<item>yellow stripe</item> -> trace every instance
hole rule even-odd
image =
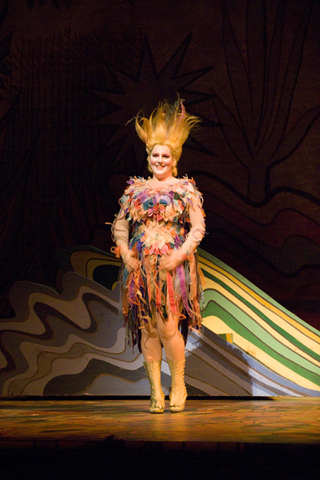
[[[275,373],[287,379],[300,386],[311,390],[320,391],[320,386],[317,385],[301,376],[282,364],[266,353],[242,337],[217,317],[213,316],[203,318],[203,325],[215,333],[220,331],[224,333],[228,332],[233,334],[233,343],[241,349],[246,352]]]
[[[211,274],[215,275],[217,273],[210,272],[207,267],[215,272],[220,272],[226,277],[230,279],[233,283],[238,285],[242,290],[247,292],[251,297],[256,299],[259,303],[265,306],[272,311],[279,317],[299,331],[311,340],[316,342],[317,346],[316,348],[318,349],[318,343],[320,346],[320,336],[316,334],[310,330],[306,327],[287,315],[287,314],[271,303],[266,300],[251,289],[241,282],[235,277],[225,270],[217,266],[208,260],[201,257],[200,262],[204,264],[206,267],[201,266]]]
[[[211,279],[207,279],[207,285],[211,287],[212,290],[218,291],[236,305],[251,318],[259,324],[266,331],[271,334],[274,338],[294,352],[303,357],[315,365],[320,367],[320,362],[318,361],[295,345],[289,340],[278,332],[249,307],[236,298],[224,288]],[[264,308],[257,304],[261,311],[275,323],[287,331],[289,331],[288,325],[282,325],[282,319],[278,317],[275,318],[274,312],[264,311]],[[311,340],[306,337],[303,337],[304,343],[307,344],[310,349],[318,348],[318,345],[313,345]],[[217,272],[216,277],[223,281],[222,275]],[[234,291],[241,294],[238,287],[233,287]],[[295,338],[298,332],[290,332]],[[226,280],[225,283],[231,286],[229,280]],[[256,303],[255,301],[251,301],[252,305]],[[244,293],[243,298],[248,297]]]
[[[70,261],[74,271],[90,279],[93,279],[93,273],[95,269],[99,266],[104,265],[109,265],[120,266],[122,262],[118,259],[110,257],[111,258],[107,258],[101,254],[96,253],[88,251],[75,251],[70,256]]]

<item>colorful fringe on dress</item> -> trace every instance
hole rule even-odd
[[[201,327],[201,311],[204,305],[204,298],[202,285],[204,277],[198,265],[196,251],[188,255],[186,260],[173,271],[169,272],[159,269],[159,262],[162,255],[166,255],[172,250],[179,249],[186,239],[189,229],[189,211],[196,205],[200,208],[203,221],[204,215],[202,207],[203,200],[201,194],[197,189],[193,180],[186,177],[175,180],[174,184],[156,188],[149,185],[148,181],[139,177],[133,177],[128,182],[128,186],[120,200],[121,209],[113,225],[113,236],[117,241],[117,221],[123,219],[129,221],[131,226],[129,248],[135,251],[140,263],[140,268],[134,272],[129,273],[126,268],[122,267],[119,278],[121,291],[122,309],[129,344],[133,346],[140,341],[140,329],[149,324],[154,326],[158,312],[164,321],[168,318],[168,307],[173,314],[179,314],[181,322],[187,321],[187,327],[194,326]],[[117,247],[113,250],[119,257],[121,248]]]

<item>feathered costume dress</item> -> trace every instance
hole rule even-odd
[[[115,242],[121,238],[132,249],[139,260],[140,268],[131,273],[123,266],[119,277],[121,291],[122,311],[128,339],[130,345],[140,344],[140,329],[155,325],[159,315],[166,321],[169,308],[173,314],[180,314],[180,327],[186,342],[188,327],[201,325],[201,313],[204,303],[202,284],[204,278],[198,265],[196,248],[205,233],[204,214],[202,207],[203,199],[193,180],[186,177],[174,180],[171,185],[153,187],[146,179],[134,177],[129,180],[129,184],[119,202],[121,209],[113,224],[113,237]],[[186,260],[173,271],[161,270],[159,266],[160,257],[180,248],[183,244]],[[120,257],[121,246],[112,249]]]

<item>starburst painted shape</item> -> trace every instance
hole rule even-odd
[[[112,151],[114,160],[110,168],[110,174],[119,171],[127,171],[128,161],[122,161],[130,156],[134,161],[130,163],[135,169],[135,174],[141,174],[145,160],[144,145],[138,141],[133,125],[128,121],[134,118],[141,109],[145,115],[150,115],[152,111],[160,100],[166,99],[171,100],[177,100],[177,91],[185,101],[185,105],[189,107],[211,99],[211,95],[187,89],[191,84],[211,70],[212,66],[206,67],[179,75],[179,72],[193,34],[189,34],[159,73],[156,68],[152,52],[147,37],[144,41],[136,77],[118,69],[109,63],[104,63],[113,79],[114,87],[101,92],[94,92],[108,103],[112,102],[111,113],[98,120],[95,124],[114,125],[115,129],[112,139],[112,145],[108,145]]]

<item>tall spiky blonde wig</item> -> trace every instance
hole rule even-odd
[[[154,110],[149,118],[137,116],[135,120],[135,127],[139,137],[146,145],[146,150],[148,154],[148,163],[152,151],[155,145],[166,145],[170,148],[174,163],[172,172],[173,176],[177,176],[177,163],[181,156],[182,152],[182,146],[187,139],[190,132],[194,126],[201,121],[198,117],[188,114],[185,109],[181,100],[179,99],[174,105],[170,105],[167,101],[160,103],[157,109]]]

